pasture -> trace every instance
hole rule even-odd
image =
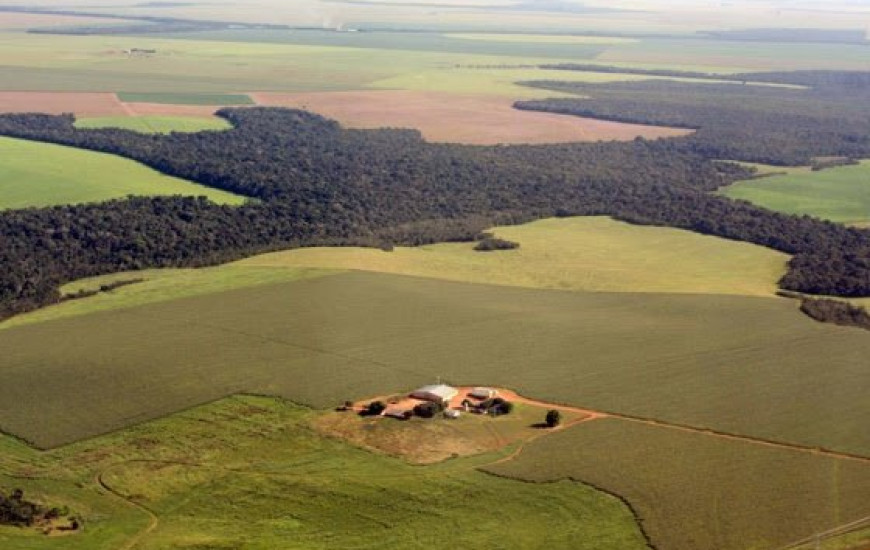
[[[201,117],[161,116],[136,116],[134,117],[98,117],[80,118],[76,120],[75,126],[79,128],[104,128],[108,127],[125,129],[147,133],[194,132],[209,130],[222,130],[232,128],[226,120],[216,117],[205,118]]]
[[[464,94],[398,90],[381,90],[356,92],[286,93],[257,93],[252,95],[258,104],[306,109],[338,121],[347,128],[413,128],[419,130],[427,141],[490,145],[502,143],[553,143],[583,141],[631,140],[639,136],[649,139],[687,135],[690,131],[673,128],[628,124],[514,109],[512,99],[507,96],[489,96],[481,94]]]
[[[540,220],[523,225],[498,227],[488,230],[501,238],[520,243],[519,249],[490,253],[474,252],[474,243],[447,243],[412,248],[398,247],[388,254],[376,249],[352,248],[310,248],[265,254],[240,261],[236,265],[254,267],[306,267],[365,270],[470,282],[539,288],[587,291],[722,294],[770,296],[776,292],[776,282],[784,272],[788,256],[762,247],[670,228],[638,226],[604,217],[577,217]]]
[[[474,468],[501,455],[457,460],[424,468],[352,447],[334,438],[321,437],[308,426],[319,414],[279,400],[239,395],[120,432],[45,453],[36,452],[7,437],[0,435],[0,487],[16,486],[49,502],[67,505],[84,520],[84,531],[67,537],[51,538],[21,529],[0,528],[0,544],[6,550],[41,549],[112,550],[132,544],[146,550],[172,548],[281,548],[300,549],[406,547],[410,540],[428,546],[446,538],[463,545],[497,546],[507,538],[524,547],[543,543],[553,549],[640,550],[646,547],[630,512],[619,500],[581,484],[565,482],[543,485],[523,483],[488,475]],[[150,525],[152,529],[144,539],[136,538]],[[97,479],[115,493],[98,486]]]
[[[805,214],[847,224],[865,224],[870,222],[870,161],[864,161],[857,165],[836,167],[818,171],[805,170],[740,182],[734,184],[721,190],[721,194],[732,198],[745,200],[766,208],[793,214]]]
[[[453,383],[503,386],[537,399],[847,452],[869,455],[866,360],[870,347],[865,331],[817,323],[797,312],[793,301],[734,296],[557,292],[448,282],[380,274],[346,273],[193,297],[0,330],[0,347],[6,351],[0,361],[0,428],[43,447],[54,447],[117,429],[239,392],[275,395],[318,408],[328,408],[349,399],[402,391],[438,377]]]
[[[93,152],[74,148],[2,137],[0,143],[0,208],[10,209],[103,201],[133,195],[178,195],[205,196],[215,202],[223,204],[242,204],[247,198],[164,175],[138,163],[112,155]]]
[[[529,443],[516,459],[484,468],[496,474],[526,481],[547,482],[574,479],[622,496],[639,514],[643,528],[657,548],[688,550],[768,550],[870,515],[870,462],[819,456],[808,452],[770,447],[760,444],[723,439],[710,435],[616,419],[602,419],[578,425]]]
[[[348,270],[371,271],[466,282],[561,290],[625,292],[652,292],[773,296],[777,281],[783,274],[788,256],[758,246],[669,228],[636,226],[601,216],[541,220],[522,225],[492,228],[496,236],[521,243],[520,249],[491,253],[475,252],[473,243],[443,243],[412,248],[398,247],[388,254],[378,249],[347,247],[298,249],[260,255],[220,266],[198,269],[165,269],[112,274],[68,283],[61,292],[71,294],[121,280],[141,279],[145,281],[91,297],[66,302],[14,317],[0,324],[0,329],[185,297]]]

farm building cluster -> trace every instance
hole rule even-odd
[[[462,389],[438,383],[423,386],[404,396],[389,399],[387,403],[380,401],[373,401],[362,408],[361,414],[372,416],[384,416],[406,420],[414,417],[431,418],[439,414],[449,419],[455,419],[466,413],[496,416],[510,413],[513,408],[512,404],[500,396],[497,389],[485,387],[477,387]]]

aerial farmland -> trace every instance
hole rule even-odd
[[[356,0],[138,2],[29,0],[0,6],[0,523],[2,550],[80,550],[419,548],[437,545],[556,550],[865,550],[870,547],[870,281],[870,8],[861,2],[702,1]]]

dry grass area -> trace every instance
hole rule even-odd
[[[337,120],[347,127],[356,128],[398,127],[418,129],[428,141],[488,145],[502,143],[552,143],[576,141],[631,140],[638,136],[650,139],[686,135],[689,130],[620,123],[553,114],[515,110],[512,106],[514,100],[508,97],[473,94],[456,94],[403,90],[384,90],[378,91],[323,92],[311,93],[277,93],[265,92],[249,94],[258,104],[302,108]]]
[[[496,417],[472,413],[464,413],[457,419],[446,419],[441,414],[429,420],[417,417],[407,420],[384,416],[369,417],[357,415],[370,401],[380,400],[389,404],[388,409],[412,410],[413,406],[424,401],[402,395],[376,397],[355,403],[353,410],[330,412],[316,418],[312,424],[319,433],[345,440],[360,447],[398,457],[415,464],[430,464],[461,456],[469,456],[496,451],[513,444],[522,443],[578,423],[603,417],[599,413],[568,407],[553,405],[524,398],[509,390],[499,389],[499,396],[514,404],[513,413]],[[546,412],[551,409],[561,410],[563,423],[555,429],[547,429],[543,424]],[[472,388],[462,386],[459,393],[450,403],[449,409],[462,410],[461,403]]]

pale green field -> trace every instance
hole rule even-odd
[[[0,90],[87,91],[99,90],[150,93],[223,93],[265,91],[322,91],[375,89],[402,89],[506,95],[517,98],[552,97],[554,92],[531,90],[515,85],[516,81],[553,78],[594,82],[647,79],[643,76],[522,69],[487,69],[474,67],[523,66],[575,61],[571,58],[549,58],[352,47],[142,37],[94,36],[53,36],[18,33],[0,33],[0,64],[8,76],[0,84]],[[617,61],[626,66],[634,66],[727,72],[746,70],[745,66],[708,62],[699,68],[697,61],[662,63],[601,57],[587,62],[611,63]],[[132,44],[139,48],[157,50],[153,56],[131,58],[122,52]],[[635,46],[623,44],[611,46],[616,49]]]
[[[315,267],[337,269],[354,269],[429,277],[458,281],[538,288],[586,291],[725,294],[769,296],[775,293],[777,280],[783,275],[788,256],[759,246],[668,228],[631,225],[605,217],[579,217],[541,220],[518,226],[497,227],[492,230],[497,236],[520,243],[520,249],[487,253],[473,251],[474,243],[450,243],[411,248],[398,247],[389,253],[374,249],[352,248],[310,248],[262,255],[237,262],[237,266],[278,267]]]
[[[444,35],[450,38],[466,40],[473,40],[503,42],[536,43],[565,44],[585,44],[602,45],[627,44],[639,42],[639,39],[628,38],[597,36],[555,35],[527,34],[471,33],[455,33]]]
[[[858,165],[837,167],[814,172],[806,169],[791,170],[782,175],[777,175],[736,183],[719,191],[724,195],[732,198],[745,200],[770,209],[793,214],[805,214],[847,224],[865,224],[870,221],[870,161],[865,161]]]
[[[76,534],[51,539],[36,530],[0,527],[0,546],[5,550],[117,550],[122,547],[143,550],[187,549],[326,550],[337,548],[407,548],[408,542],[449,538],[461,545],[496,547],[507,537],[522,548],[542,544],[554,550],[641,550],[646,547],[630,510],[614,497],[577,483],[530,484],[500,478],[477,471],[477,467],[505,456],[505,452],[422,467],[358,449],[336,439],[319,436],[309,425],[319,414],[278,399],[242,396],[232,397],[112,434],[47,452],[35,451],[6,436],[0,436],[0,489],[23,488],[25,495],[53,506],[65,505],[83,521],[84,529]]]
[[[707,67],[740,67],[752,71],[817,69],[838,70],[866,70],[870,61],[870,48],[860,45],[831,44],[769,43],[711,40],[660,39],[643,41],[635,44],[614,45],[597,58],[598,62],[607,63],[615,62],[636,64]]]
[[[242,204],[247,198],[164,175],[133,161],[110,155],[61,146],[0,137],[0,208],[10,209],[103,201],[133,195],[176,195],[205,196],[215,202],[223,204]]]
[[[661,77],[633,74],[539,69],[535,68],[509,68],[466,66],[450,66],[433,68],[417,72],[409,72],[372,82],[369,87],[385,89],[398,89],[455,93],[476,93],[492,95],[503,95],[516,98],[569,97],[577,97],[571,94],[531,88],[518,84],[519,82],[539,80],[598,83],[655,80],[667,80],[696,83],[721,83],[729,81],[713,79]],[[757,83],[759,85],[769,86],[769,84]]]
[[[125,280],[144,279],[144,281],[85,298],[72,300],[11,318],[0,324],[0,330],[14,326],[88,314],[94,312],[128,308],[153,303],[169,301],[180,298],[217,293],[232,289],[292,281],[328,275],[339,271],[324,269],[291,269],[284,267],[269,268],[247,267],[233,263],[216,267],[196,269],[157,269],[120,273],[86,279],[65,285],[62,289],[63,294],[73,294],[80,290],[95,290],[104,284]]]
[[[494,228],[495,235],[521,243],[520,249],[487,253],[475,252],[473,243],[445,243],[413,248],[397,247],[391,252],[362,248],[308,248],[267,254],[212,268],[152,270],[96,277],[67,285],[61,290],[69,294],[119,280],[143,278],[147,281],[123,287],[113,291],[52,306],[14,317],[0,324],[2,328],[209,293],[331,273],[342,270],[362,270],[460,281],[535,288],[586,291],[687,293],[771,296],[776,292],[776,282],[784,273],[788,256],[759,246],[668,228],[635,226],[601,216],[542,220],[519,226]]]
[[[206,130],[224,130],[232,127],[226,120],[216,117],[205,118],[201,117],[166,116],[137,116],[133,117],[89,117],[76,120],[75,124],[76,128],[121,128],[146,133],[195,132]]]
[[[0,33],[0,63],[8,77],[0,81],[0,89],[5,90],[161,92],[168,93],[221,93],[267,91],[319,91],[364,89],[382,80],[441,68],[475,65],[532,65],[559,60],[506,56],[304,45],[204,41],[139,37],[135,38],[111,36],[56,36]],[[132,44],[139,48],[157,50],[154,56],[131,58],[122,52]]]

